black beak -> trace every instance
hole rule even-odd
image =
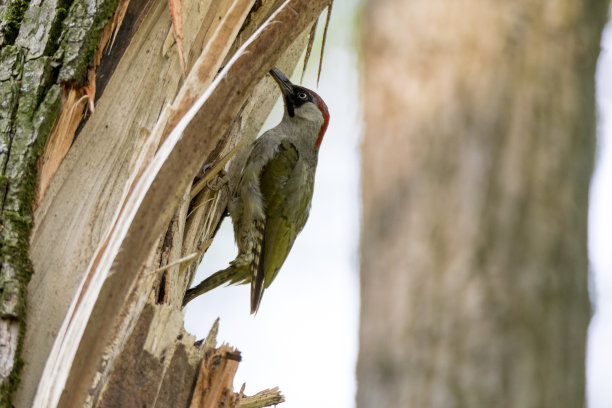
[[[279,86],[284,96],[287,97],[293,95],[293,85],[285,75],[277,68],[273,67],[269,72]]]

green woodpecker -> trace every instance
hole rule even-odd
[[[186,292],[184,304],[201,294],[224,284],[251,284],[251,314],[256,313],[260,304],[264,289],[269,287],[279,272],[297,236],[307,222],[312,196],[319,149],[329,122],[328,108],[319,95],[308,89],[294,85],[276,67],[269,72],[277,83],[283,95],[285,110],[280,124],[266,132],[254,142],[239,182],[232,193],[228,207],[233,222],[235,238],[239,252],[228,268],[217,272]]]

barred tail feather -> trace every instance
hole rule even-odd
[[[251,274],[251,314],[256,313],[259,307],[263,293],[264,288],[265,272],[263,268],[264,260],[263,261],[265,223],[261,220],[255,220],[254,224],[257,235],[253,249],[253,256],[250,268]]]

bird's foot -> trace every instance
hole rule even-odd
[[[206,183],[207,188],[212,191],[218,191],[225,186],[229,187],[229,179],[227,176],[226,172],[224,170],[220,170],[220,171],[217,176],[217,177],[213,183],[210,183],[208,180]]]

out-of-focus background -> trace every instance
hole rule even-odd
[[[385,214],[428,207],[435,211],[456,208],[455,230],[463,232],[457,236],[437,225],[430,214],[410,216],[405,256],[415,256],[400,268],[418,271],[395,282],[390,288],[376,282],[388,278],[371,252],[362,259],[362,268],[371,269],[366,282],[377,294],[366,293],[361,305],[373,310],[382,297],[406,297],[399,304],[428,320],[424,323],[398,324],[405,315],[394,310],[375,309],[380,321],[361,325],[391,343],[404,340],[411,347],[398,353],[380,349],[382,340],[362,339],[372,357],[361,355],[359,407],[371,406],[368,386],[384,383],[391,388],[396,380],[409,377],[422,391],[391,392],[398,404],[378,406],[404,406],[402,401],[421,401],[417,406],[451,406],[443,389],[453,389],[458,402],[475,377],[499,391],[500,403],[506,392],[522,394],[513,377],[524,376],[541,388],[550,387],[548,367],[533,375],[528,366],[511,367],[540,346],[552,371],[564,366],[563,358],[575,347],[579,356],[581,344],[565,338],[569,329],[546,309],[580,304],[580,288],[586,286],[587,276],[578,261],[566,254],[581,239],[555,241],[543,251],[578,270],[575,277],[557,278],[555,272],[532,281],[521,273],[538,272],[538,266],[520,258],[538,257],[537,247],[544,238],[569,233],[582,224],[565,221],[581,188],[560,183],[558,197],[545,189],[555,185],[555,177],[571,177],[581,166],[563,170],[572,159],[537,156],[521,160],[503,156],[527,157],[532,149],[544,155],[590,143],[588,133],[578,142],[570,140],[589,126],[572,128],[573,135],[562,135],[583,109],[570,101],[582,98],[580,79],[573,76],[573,69],[589,73],[583,65],[559,67],[559,95],[551,88],[534,89],[532,81],[557,75],[557,71],[543,67],[578,59],[583,50],[565,52],[564,47],[578,47],[569,34],[547,45],[547,32],[536,27],[539,13],[550,17],[540,23],[549,30],[570,30],[565,24],[580,24],[562,10],[552,8],[536,11],[508,24],[506,44],[479,26],[471,35],[469,25],[486,18],[505,27],[506,21],[496,21],[495,6],[483,7],[474,20],[457,18],[456,9],[444,11],[434,7],[375,8],[352,0],[334,3],[320,84],[316,84],[317,57],[311,60],[303,85],[317,90],[329,107],[332,119],[321,150],[310,219],[275,282],[265,294],[257,316],[249,316],[249,290],[247,286],[219,288],[191,302],[187,308],[186,329],[203,338],[217,317],[221,317],[219,339],[239,348],[243,356],[234,387],[245,381],[247,394],[279,385],[290,407],[355,407],[360,311],[359,240],[362,217],[361,171],[367,171],[364,187],[385,188],[379,168],[386,152],[403,133],[414,142],[414,148],[398,147],[398,154],[386,157],[392,167],[405,154],[396,183],[405,187],[396,188],[379,210],[366,208],[365,221],[377,216],[380,229],[365,228],[360,234],[384,237],[405,223],[399,218],[385,221]],[[595,169],[590,189],[589,222],[590,293],[594,314],[590,324],[586,365],[588,407],[612,408],[612,250],[612,125],[612,32],[605,30],[597,69],[598,133]],[[396,134],[376,141],[376,135],[365,130],[362,99],[376,81],[397,82],[407,106],[394,106],[424,120],[415,124],[398,119],[382,131]],[[226,219],[199,269],[196,281],[226,266],[236,253],[231,222]],[[515,224],[545,216],[550,211],[558,217],[559,229],[513,230]],[[386,19],[391,27],[402,20],[411,27],[376,45],[385,35],[369,33],[373,20]],[[505,249],[485,246],[482,236],[494,242],[510,242],[511,259],[484,254]],[[554,107],[547,111],[547,100],[561,100],[569,122],[556,126]],[[522,125],[541,136],[542,145],[531,145],[517,135]],[[494,278],[506,268],[516,268],[515,287]],[[381,150],[368,146],[370,164],[361,165],[360,157],[363,135]],[[503,197],[499,205],[478,187],[489,177],[503,187],[488,189],[488,195]],[[398,61],[386,60],[392,46],[408,50],[414,54]],[[381,115],[379,101],[371,97],[365,107],[375,112],[366,116],[375,121]],[[493,224],[490,231],[484,224],[470,227],[470,217],[480,213]],[[263,130],[278,123],[283,109],[279,101]],[[566,320],[584,321],[573,329],[579,332],[586,328],[586,308]],[[381,77],[360,79],[361,60]],[[493,277],[489,288],[478,278],[474,264]],[[497,348],[494,340],[508,333],[516,344]],[[449,374],[452,365],[468,365],[459,381]],[[428,251],[420,246],[435,247],[435,262],[418,258]],[[453,158],[441,173],[428,169],[449,157]],[[543,392],[540,406],[575,406],[551,404],[554,398]],[[568,368],[565,389],[579,390]],[[532,45],[545,53],[541,60],[524,49]],[[397,73],[405,61],[413,81]],[[447,294],[430,295],[434,285],[448,288]],[[475,242],[476,252],[461,249],[464,242]],[[553,303],[537,305],[537,296],[553,298]],[[360,51],[360,35],[373,50]],[[487,140],[507,131],[499,145]],[[565,287],[574,279],[579,283],[575,293]],[[500,55],[513,61],[510,65],[494,61]],[[433,134],[423,145],[418,132]],[[470,107],[484,112],[485,120],[469,111]],[[450,295],[467,301],[467,306],[446,298]],[[385,328],[384,323],[398,318],[395,328]],[[557,335],[539,334],[549,325]],[[508,406],[525,406],[517,396]],[[494,293],[492,301],[479,292],[484,290]],[[474,329],[489,319],[480,335]],[[460,351],[446,354],[445,349],[450,345]],[[431,269],[432,281],[420,279]],[[472,206],[470,196],[484,196]],[[571,343],[557,347],[550,339]],[[299,82],[300,66],[291,80]],[[425,109],[440,104],[438,113]],[[512,321],[517,315],[525,318],[518,324]],[[473,128],[475,137],[462,137]],[[462,126],[454,140],[456,122]],[[538,185],[538,178],[553,180]],[[463,58],[453,53],[473,53]],[[543,263],[556,270],[555,262]],[[517,206],[503,204],[516,199]],[[421,197],[434,194],[430,202]]]
[[[612,376],[612,231],[612,60],[612,32],[609,24],[602,35],[602,48],[599,58],[596,78],[598,111],[598,143],[596,155],[596,165],[591,184],[589,220],[589,257],[591,262],[592,284],[590,290],[594,311],[590,326],[587,359],[587,384],[589,408],[603,408],[612,407],[612,389],[609,381]]]

